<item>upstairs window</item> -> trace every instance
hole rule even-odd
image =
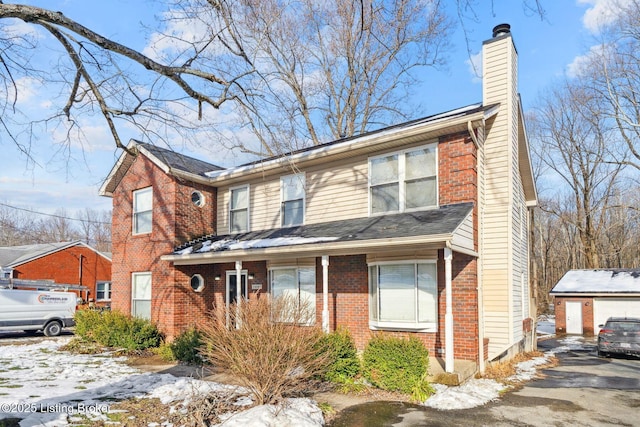
[[[141,234],[150,233],[152,229],[152,187],[139,190],[133,192],[133,234]]]
[[[249,186],[244,186],[242,187],[232,188],[230,191],[230,232],[235,233],[244,232],[249,230]]]
[[[281,177],[281,210],[282,226],[285,227],[298,225],[302,225],[304,222],[305,196],[305,177],[304,173],[297,174]]]
[[[96,300],[99,301],[110,301],[111,299],[111,283],[109,282],[98,282],[96,285]]]
[[[369,162],[370,214],[377,214],[401,212],[437,206],[437,157],[436,144],[431,144],[427,146],[372,158]]]

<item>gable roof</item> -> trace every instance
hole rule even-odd
[[[83,246],[110,260],[112,259],[105,254],[100,252],[88,245],[80,241],[73,241],[69,242],[62,242],[16,246],[0,247],[0,267],[5,268],[12,268],[56,252],[75,246]]]
[[[269,254],[277,255],[292,249],[298,254],[316,252],[337,253],[344,249],[353,254],[353,248],[358,248],[365,252],[370,248],[377,247],[387,249],[395,245],[408,248],[412,245],[421,245],[436,244],[443,247],[444,242],[451,241],[455,232],[472,211],[473,203],[461,203],[428,210],[327,222],[291,227],[224,235],[209,235],[187,243],[175,249],[172,254],[163,256],[162,260],[170,260],[177,264],[220,262],[229,257],[248,259],[255,253],[259,258]]]
[[[151,144],[145,143],[132,139],[128,145],[128,150],[144,155],[167,174],[182,177],[192,181],[201,182],[206,178],[206,173],[224,169],[221,167],[196,158],[178,153],[174,151]],[[112,196],[113,192],[137,157],[126,152],[123,152],[119,159],[113,167],[99,191],[100,195]]]
[[[215,185],[223,180],[228,185],[237,180],[246,179],[248,174],[263,174],[270,170],[290,167],[292,162],[307,162],[311,163],[328,161],[329,155],[333,159],[348,157],[363,153],[371,153],[383,147],[391,147],[422,140],[428,132],[430,138],[462,131],[470,131],[475,127],[481,126],[484,121],[498,112],[498,105],[483,106],[480,102],[456,109],[353,136],[302,149],[281,155],[262,159],[231,168],[224,168],[150,144],[140,142],[132,139],[128,146],[130,151],[137,151],[147,157],[166,173],[207,185]],[[114,166],[100,189],[100,195],[111,197],[117,186],[135,159],[134,155],[124,152]]]
[[[563,276],[553,288],[550,293],[551,295],[590,294],[640,294],[640,269],[593,269],[591,270],[570,270]]]

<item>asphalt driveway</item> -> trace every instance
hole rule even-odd
[[[599,359],[596,354],[594,341],[588,341],[555,355],[560,359],[559,366],[541,371],[546,377],[528,382],[518,390],[509,391],[497,401],[480,407],[465,410],[439,411],[413,405],[371,403],[346,409],[331,426],[491,426],[640,426],[640,358],[617,358]],[[539,350],[544,351],[551,350],[559,345],[555,338],[539,342]]]

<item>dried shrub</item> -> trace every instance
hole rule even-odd
[[[249,390],[257,404],[276,403],[284,397],[298,395],[306,389],[311,379],[324,374],[328,361],[328,355],[318,352],[323,333],[318,326],[311,326],[315,320],[315,314],[310,304],[298,303],[298,298],[286,297],[270,298],[263,296],[246,301],[238,305],[233,304],[228,312],[224,306],[214,311],[209,322],[201,328],[203,345],[201,349],[201,354],[205,360],[212,364],[229,370],[239,382]]]

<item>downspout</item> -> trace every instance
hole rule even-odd
[[[467,123],[467,128],[470,136],[477,150],[479,147],[479,142],[477,137],[473,129],[472,122],[469,120]]]
[[[445,371],[448,373],[454,373],[454,341],[453,324],[452,301],[452,251],[448,244],[444,249],[445,271],[445,291],[446,297],[445,320]]]
[[[483,283],[483,272],[482,257],[484,253],[483,241],[484,219],[484,203],[480,204],[481,196],[480,191],[484,188],[484,184],[478,183],[477,187],[478,217],[478,249],[479,256],[476,260],[477,282],[478,323],[478,344],[479,358],[478,368],[480,373],[483,374],[485,370],[485,361],[484,356],[485,352],[484,337],[484,306]],[[486,159],[478,154],[476,158],[479,162],[482,157],[482,167],[477,167],[477,169],[483,176],[477,176],[478,180],[482,179],[484,183],[484,163]],[[468,122],[472,139],[476,142],[476,148],[479,152],[480,148],[477,142],[477,137],[471,128],[471,123]],[[485,132],[485,122],[483,119],[482,124],[483,133],[482,131],[483,139]]]
[[[83,264],[82,259],[83,261],[83,255],[80,255],[79,258],[79,280],[78,285],[82,285],[83,275]]]
[[[323,299],[322,322],[322,328],[325,333],[329,333],[329,321],[328,298],[328,276],[329,256],[323,254],[322,259],[323,281]]]
[[[242,261],[235,261],[236,279],[236,311],[235,326],[238,330],[241,326],[240,322],[241,312],[241,305],[242,295],[241,291],[242,271]]]

